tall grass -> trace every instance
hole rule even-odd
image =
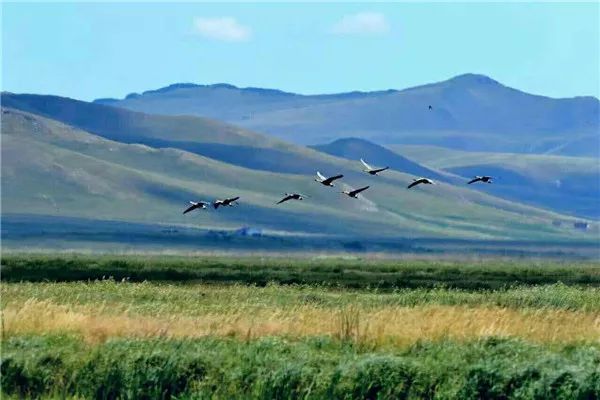
[[[583,285],[600,286],[600,263],[564,263],[533,261],[484,261],[478,262],[397,260],[292,259],[277,258],[169,257],[137,256],[47,255],[5,254],[1,258],[3,281],[83,281],[112,277],[117,280],[126,279],[133,281],[168,281],[185,282],[194,281],[264,285],[270,282],[286,284],[316,284],[354,288],[370,288],[391,289],[395,288],[444,287],[471,289],[495,289],[517,284],[548,284],[560,282],[569,285]]]
[[[265,287],[132,283],[108,281],[86,283],[38,283],[4,284],[2,290],[4,325],[5,333],[10,336],[26,334],[61,333],[67,332],[80,335],[90,342],[101,342],[113,337],[173,337],[231,336],[250,339],[274,335],[292,338],[327,335],[344,340],[358,341],[367,346],[378,347],[410,345],[421,339],[436,340],[447,338],[466,340],[489,336],[507,336],[523,338],[540,343],[594,341],[600,338],[600,302],[599,289],[591,288],[585,289],[560,285],[545,287],[473,292],[445,289],[402,290],[380,294],[375,291],[353,291],[316,287],[295,287],[272,285]],[[537,295],[541,298],[531,301]]]
[[[4,354],[1,365],[3,393],[13,396],[34,397],[42,396],[111,399],[171,398],[258,399],[416,399],[420,398],[439,399],[592,399],[600,397],[600,349],[596,346],[541,347],[517,341],[493,338],[467,343],[445,342],[420,342],[402,351],[375,352],[362,349],[342,341],[319,337],[299,342],[290,342],[280,338],[269,338],[247,342],[230,339],[172,340],[112,340],[99,345],[89,346],[73,338],[61,336],[15,337],[4,342]]]
[[[92,306],[110,313],[128,312],[154,316],[161,315],[183,314],[191,316],[209,313],[225,313],[232,309],[242,311],[260,308],[292,308],[309,305],[321,308],[339,309],[354,305],[367,309],[375,309],[383,307],[411,307],[427,305],[441,305],[475,307],[493,306],[514,309],[532,308],[537,309],[560,309],[587,312],[600,312],[600,287],[577,287],[560,284],[536,286],[517,286],[496,290],[470,290],[443,288],[396,289],[391,291],[372,289],[355,290],[316,285],[289,285],[269,284],[265,286],[208,284],[181,284],[149,282],[135,283],[107,279],[99,281],[57,283],[45,282],[3,283],[0,287],[3,305],[21,304],[31,299],[51,302],[56,304]]]
[[[1,307],[2,311],[2,396],[25,397],[127,399],[149,398],[240,399],[378,399],[546,399],[595,399],[600,397],[600,270],[597,264],[524,263],[500,261],[473,263],[420,261],[243,259],[220,258],[6,255],[2,257]]]

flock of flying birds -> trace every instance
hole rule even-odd
[[[212,202],[198,201],[199,202],[190,201],[190,206],[182,212],[184,214],[197,209],[205,209],[211,205],[214,209],[224,206],[234,206],[240,198],[239,196],[230,198],[216,200]],[[342,174],[329,177],[325,177],[317,170],[315,181],[325,186],[334,187],[333,181],[343,178]],[[360,160],[365,169],[362,171],[374,176],[388,169],[388,166],[381,168],[374,168],[367,163],[361,158]],[[291,200],[302,200],[308,196],[298,193],[285,193],[284,197],[276,203],[277,205]],[[409,189],[421,184],[436,184],[430,179],[422,177],[414,179],[407,187]],[[352,198],[358,198],[359,193],[369,189],[370,185],[353,190],[347,190],[340,192]],[[477,176],[468,182],[469,185],[477,182],[492,183],[492,176]]]

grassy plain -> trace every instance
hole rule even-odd
[[[600,397],[600,268],[597,264],[506,261],[457,262],[340,259],[222,258],[22,255],[15,254],[2,257],[2,391],[7,397],[140,398],[333,398],[372,399],[531,398],[592,399]]]
[[[478,261],[442,260],[392,260],[354,257],[350,258],[312,257],[299,258],[289,257],[249,257],[130,256],[67,254],[63,255],[41,254],[3,254],[2,259],[2,277],[5,282],[34,281],[55,281],[59,282],[97,280],[112,277],[116,280],[187,282],[255,284],[261,286],[273,281],[282,284],[304,284],[334,287],[383,289],[444,287],[470,289],[495,289],[518,285],[551,284],[561,282],[567,285],[581,285],[600,286],[600,264],[593,262],[561,262],[541,260],[513,260],[491,259]]]

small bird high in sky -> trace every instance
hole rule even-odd
[[[371,186],[366,186],[364,187],[350,191],[342,191],[341,193],[345,194],[350,197],[354,198],[358,198],[358,194],[368,189]]]
[[[363,171],[371,175],[377,175],[378,173],[386,170],[389,169],[389,166],[388,166],[381,168],[375,168],[371,166],[367,163],[361,158],[360,160],[363,165],[365,168]]]
[[[191,201],[188,203],[192,206],[189,206],[185,211],[184,209],[183,214],[185,214],[196,209],[206,209],[206,208],[210,203],[202,201],[196,202]]]
[[[213,202],[213,206],[216,210],[217,209],[221,206],[233,206],[240,197],[239,196],[237,197],[232,198],[228,198],[221,200],[217,200]]]
[[[305,198],[303,197],[308,197],[308,196],[297,193],[286,193],[284,197],[279,201],[275,204],[280,204],[290,200],[302,200]]]
[[[326,177],[322,175],[318,170],[317,173],[317,178],[315,178],[315,181],[327,186],[333,187],[334,185],[332,182],[338,179],[343,178],[344,174],[343,176],[342,174],[326,178]]]
[[[407,188],[409,189],[420,184],[434,184],[436,183],[427,178],[419,178],[417,179],[413,179],[413,181]]]
[[[475,176],[472,180],[467,183],[470,184],[478,182],[491,183],[492,183],[492,177],[490,176]]]

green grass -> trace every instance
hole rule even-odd
[[[219,257],[6,254],[2,255],[2,395],[7,398],[198,399],[597,399],[600,395],[600,342],[594,340],[594,319],[600,312],[600,268],[599,264],[488,260],[479,262],[321,258],[241,258]],[[502,339],[489,332],[501,332]],[[386,333],[376,326],[392,329]]]
[[[292,259],[286,258],[164,257],[150,256],[46,255],[4,254],[1,259],[2,277],[5,282],[34,281],[80,281],[101,279],[111,277],[117,280],[128,278],[132,281],[160,281],[226,283],[238,283],[262,285],[272,282],[283,284],[316,284],[335,287],[392,289],[399,288],[423,288],[440,287],[474,289],[495,289],[518,285],[554,284],[600,286],[600,265],[596,263],[564,263],[540,261],[482,261],[478,262],[398,260],[307,258]]]
[[[442,288],[405,288],[383,291],[376,289],[351,289],[333,288],[321,285],[288,285],[269,284],[265,287],[260,287],[237,284],[232,285],[178,284],[159,282],[145,282],[137,284],[126,284],[112,280],[90,282],[46,283],[37,282],[5,283],[2,289],[3,307],[13,304],[22,304],[32,299],[70,306],[94,306],[102,303],[104,312],[112,314],[126,313],[154,316],[182,315],[191,316],[245,309],[249,311],[264,308],[292,309],[306,305],[329,309],[333,312],[357,306],[367,310],[374,310],[384,307],[413,307],[431,305],[479,307],[502,307],[514,309],[551,309],[590,312],[600,312],[600,288],[581,288],[559,284],[536,286],[521,286],[495,290],[474,290]]]
[[[279,338],[266,338],[254,341],[242,341],[231,339],[163,340],[135,340],[119,339],[92,346],[68,336],[23,336],[5,341],[3,346],[2,373],[2,390],[5,395],[17,397],[78,397],[108,399],[170,398],[263,399],[422,399],[506,399],[592,399],[600,397],[600,348],[590,345],[555,347],[536,346],[519,341],[492,338],[468,343],[445,341],[435,343],[421,342],[404,350],[381,353],[342,341],[318,337],[292,342]]]

